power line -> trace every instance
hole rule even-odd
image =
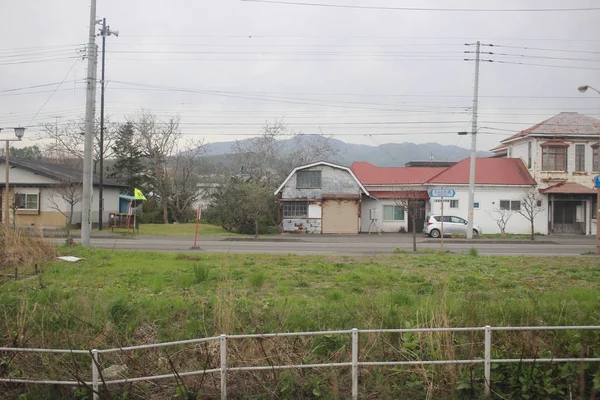
[[[241,0],[249,2],[275,4],[301,6],[335,8],[356,9],[387,10],[414,11],[458,12],[552,12],[575,11],[599,11],[600,7],[568,8],[544,8],[546,9],[536,8],[508,9],[486,9],[464,8],[430,8],[408,7],[373,6],[350,5],[344,4],[318,3],[300,2],[277,0]]]

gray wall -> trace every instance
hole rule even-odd
[[[293,175],[282,189],[282,199],[322,199],[323,194],[348,194],[359,195],[361,191],[360,187],[356,181],[348,171],[324,165],[319,165],[311,168],[304,169],[301,171],[321,171],[321,178],[322,188],[318,189],[296,189],[296,174]]]

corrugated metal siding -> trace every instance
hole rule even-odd
[[[359,211],[360,209],[358,200],[327,200],[323,202],[322,232],[332,234],[357,234],[359,229]]]

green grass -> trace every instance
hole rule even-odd
[[[139,235],[166,236],[181,236],[194,237],[196,226],[194,223],[186,223],[182,224],[140,224]],[[198,236],[228,236],[239,235],[237,234],[226,230],[218,226],[206,224],[199,224],[198,229]],[[114,230],[120,232],[124,230]]]
[[[600,266],[594,257],[518,257],[478,256],[472,251],[467,254],[398,254],[386,256],[303,256],[295,255],[181,254],[96,250],[76,246],[72,249],[60,248],[61,253],[86,258],[80,263],[55,262],[46,266],[41,278],[4,284],[0,293],[2,320],[0,327],[0,345],[63,348],[104,348],[142,343],[146,340],[169,341],[231,333],[331,330],[356,328],[389,328],[427,326],[594,325],[600,321]],[[409,357],[394,351],[410,351],[410,357],[438,357],[449,348],[442,342],[446,336],[428,338],[416,335],[388,335],[384,344],[373,345],[364,357]],[[498,354],[515,356],[512,351],[529,352],[531,348],[550,343],[564,355],[580,356],[580,342],[589,337],[545,334],[543,341],[527,348],[527,335],[495,335]],[[372,390],[376,398],[396,398],[410,383],[422,388],[421,377],[407,378],[401,370],[381,368],[364,377],[364,392]],[[334,334],[310,341],[305,360],[333,360],[347,355],[348,343]],[[302,390],[330,393],[333,383],[316,376],[305,382],[294,372],[276,383],[295,379],[288,398],[301,398]],[[451,382],[462,379],[469,381],[468,388],[481,388],[481,381],[472,382],[472,376],[482,375],[479,369],[476,374],[438,379],[434,391],[441,398],[454,390]],[[469,338],[457,335],[449,341],[457,346],[452,351],[466,357],[481,357],[480,337],[477,345],[467,346],[461,341]],[[257,357],[269,348],[249,350],[247,342],[240,351],[257,352]],[[407,398],[420,398],[424,391],[415,389]],[[516,376],[516,370],[506,370],[507,377]],[[430,373],[442,373],[432,367]]]

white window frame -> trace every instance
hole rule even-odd
[[[383,217],[382,215],[383,221],[389,222],[393,222],[404,221],[406,220],[406,211],[403,206],[393,205],[384,205],[383,208]],[[392,219],[385,219],[385,211],[386,207],[393,207],[392,215]],[[402,211],[402,217],[401,219],[397,219],[395,218],[396,212],[395,213],[396,208],[403,210]]]
[[[20,207],[16,209],[18,210],[31,211],[38,211],[39,209],[39,193],[15,193],[14,197],[14,201],[16,205],[17,203],[17,196],[24,196],[24,207]],[[35,196],[35,208],[29,208],[30,202],[33,203],[33,202],[34,201],[29,198],[32,197]]]
[[[308,212],[309,206],[308,201],[284,201],[283,204],[282,215],[283,213],[283,218],[289,219],[302,218],[308,218]],[[299,212],[302,208],[304,206],[305,213]],[[294,211],[291,214],[290,211]]]
[[[449,206],[450,209],[456,209],[460,208],[459,199],[450,199]],[[456,203],[453,203],[454,202]],[[456,205],[453,205],[454,204]]]
[[[519,211],[521,208],[521,201],[519,200],[511,200],[503,199],[499,201],[499,208],[500,210],[513,211]],[[508,207],[502,205],[502,202],[506,202],[508,203]],[[518,203],[518,208],[514,208],[517,203]]]

